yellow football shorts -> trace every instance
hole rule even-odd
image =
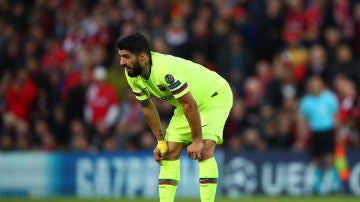
[[[200,106],[199,109],[201,119],[202,127],[202,138],[207,139],[214,140],[217,144],[221,144],[223,141],[223,131],[225,123],[229,115],[231,108],[233,104],[233,97],[231,89],[228,85],[212,95],[206,103]],[[190,144],[192,141],[191,130],[187,120],[184,113],[182,109],[176,108],[173,116],[166,131],[166,135],[165,139],[168,141],[185,143],[186,144]]]

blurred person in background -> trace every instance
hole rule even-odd
[[[43,57],[41,62],[44,69],[58,68],[59,69],[63,68],[63,66],[66,60],[66,53],[62,48],[58,40],[51,38],[47,38],[45,41],[45,53]]]
[[[225,77],[231,85],[235,87],[237,92],[242,96],[244,92],[243,85],[244,81],[249,73],[250,67],[253,67],[253,55],[251,51],[245,46],[243,36],[236,32],[231,32],[226,43],[227,47],[223,53],[218,56],[217,67],[217,72],[221,75]]]
[[[140,136],[139,145],[141,149],[148,151],[152,151],[154,147],[156,147],[152,133],[149,131],[147,131],[143,133]]]
[[[91,74],[90,69],[84,68],[83,68],[81,72],[80,79],[79,83],[77,85],[70,89],[65,104],[66,122],[69,123],[73,120],[76,119],[85,120],[84,115],[84,107],[86,103],[86,93],[91,81]]]
[[[234,139],[236,141],[240,141],[240,133],[247,128],[249,124],[247,118],[247,108],[246,108],[244,100],[236,96],[234,96],[233,106],[230,112],[229,118],[227,119],[224,130],[224,144],[225,148],[230,147],[231,147],[231,150],[235,150],[233,142],[233,136],[235,136]]]
[[[277,149],[282,146],[279,143],[278,139],[278,135],[276,126],[275,121],[270,121],[263,123],[263,124],[261,128],[261,136],[268,147],[273,149]]]
[[[117,121],[117,122],[115,125],[113,133],[113,136],[116,142],[118,151],[135,151],[139,149],[140,149],[139,146],[138,142],[139,140],[138,135],[144,133],[142,132],[146,132],[145,126],[140,128],[141,127],[137,127],[135,130],[137,131],[135,133],[133,132],[126,133],[129,132],[124,129],[126,129],[121,121]]]
[[[263,89],[267,87],[266,86],[273,81],[274,77],[274,72],[272,67],[267,60],[258,60],[255,65],[255,74],[256,76],[259,80]]]
[[[331,26],[336,27],[338,28],[342,37],[346,40],[351,40],[353,32],[353,23],[351,19],[351,15],[350,15],[352,7],[352,1],[350,0],[333,0],[326,4],[323,21],[323,26],[327,27]]]
[[[29,78],[28,73],[25,69],[20,69],[17,73],[15,77],[12,81],[7,88],[6,93],[6,105],[7,107],[3,119],[6,130],[15,131],[20,128],[29,126],[30,117],[35,103],[38,89],[37,88],[33,81]]]
[[[286,0],[285,3],[287,7],[288,8],[284,11],[285,15],[284,26],[284,30],[290,30],[296,32],[298,36],[302,36],[305,30],[305,5],[303,1],[301,0]]]
[[[69,134],[68,125],[66,121],[66,115],[65,108],[63,105],[59,104],[54,107],[54,109],[51,114],[48,122],[51,130],[54,135],[54,138],[56,142],[57,146],[58,149],[62,149],[66,148],[69,143],[70,136]]]
[[[329,65],[327,59],[326,51],[324,47],[323,46],[319,44],[314,44],[316,45],[311,46],[309,52],[309,63],[307,66],[306,78],[308,79],[312,76],[320,76],[324,81],[327,85],[331,85],[330,72]]]
[[[348,142],[347,140],[348,145],[354,148],[359,148],[360,146],[360,100],[358,97],[355,103],[355,106],[352,108],[348,122],[348,129],[349,127],[348,134]]]
[[[110,135],[110,129],[114,126],[116,119],[118,115],[118,107],[119,103],[118,99],[117,94],[113,86],[108,83],[106,79],[107,77],[107,70],[102,66],[97,66],[93,71],[93,81],[87,89],[86,98],[85,110],[84,111],[85,115],[84,117],[86,122],[94,131],[93,141],[95,141],[97,146],[101,147],[101,143],[103,139]]]
[[[305,11],[305,28],[303,36],[303,41],[306,46],[310,47],[319,42],[320,40],[322,30],[321,28],[324,17],[324,15],[326,8],[327,1],[321,0],[314,0],[307,2],[307,3]]]
[[[89,139],[90,139],[90,135],[89,135],[83,122],[79,119],[72,119],[69,125],[69,132],[70,140],[69,145],[68,145],[71,150],[76,151],[87,151],[91,150],[91,145]]]
[[[188,58],[190,57],[189,46],[189,39],[190,37],[188,32],[186,29],[185,24],[183,19],[179,18],[180,19],[172,19],[167,28],[165,32],[165,37],[166,43],[170,45],[172,48],[170,53],[176,56],[178,56],[184,58]]]
[[[47,78],[46,79],[46,87],[42,89],[43,93],[43,102],[45,102],[49,110],[52,110],[55,105],[59,102],[61,102],[61,94],[62,74],[62,69],[57,69],[51,68],[45,70]]]
[[[21,70],[24,65],[24,61],[21,59],[21,55],[22,53],[20,49],[20,43],[19,39],[16,39],[12,40],[6,41],[6,46],[4,47],[5,51],[3,59],[3,66],[4,68],[9,70],[13,72],[11,73],[15,73],[20,70]],[[10,34],[14,34],[15,36],[15,32]]]
[[[12,77],[10,71],[7,71],[3,73],[0,78],[0,115],[1,119],[0,120],[0,133],[3,132],[4,128],[4,119],[3,121],[4,115],[7,109],[6,102],[6,92],[12,80]]]
[[[60,93],[60,97],[62,101],[68,100],[67,99],[69,95],[69,91],[75,87],[79,85],[81,78],[81,71],[79,71],[74,63],[74,62],[69,59],[67,59],[64,64],[62,69],[61,70],[61,74],[62,80],[61,78]]]
[[[256,11],[255,9],[251,11],[247,9],[246,8],[246,7],[251,8],[250,4],[255,2],[245,1],[243,1],[232,5],[231,19],[232,19],[233,26],[233,30],[237,32],[243,36],[244,41],[244,45],[248,47],[253,47],[257,43],[258,31],[255,20],[254,21],[251,15]]]
[[[263,103],[264,105],[264,88],[263,88],[259,78],[255,77],[247,77],[244,83],[244,93],[245,91],[244,99],[245,105],[247,109],[247,115],[250,117],[249,122],[253,126],[259,123],[259,110]]]
[[[106,137],[102,140],[102,151],[107,152],[117,152],[118,150],[118,146],[115,138],[113,137],[115,136],[110,135]]]
[[[225,141],[225,145],[224,149],[229,152],[237,152],[242,150],[243,148],[243,141],[241,135],[241,133],[237,132],[239,133],[233,133],[229,138],[228,136],[226,143]]]
[[[260,151],[266,149],[267,147],[266,143],[262,138],[258,129],[251,127],[250,127],[243,131],[241,135],[242,149],[246,151]]]
[[[329,66],[330,70],[330,76],[331,80],[335,80],[336,76],[340,74],[342,74],[351,79],[356,85],[359,89],[360,79],[360,67],[358,63],[354,60],[352,51],[350,45],[349,45],[345,43],[342,43],[337,47],[336,52],[335,61]]]
[[[285,110],[286,104],[288,104],[295,100],[300,93],[301,89],[301,85],[297,84],[294,77],[293,70],[289,68],[283,66],[279,61],[275,61],[273,65],[274,71],[274,79],[266,87],[265,95],[266,101],[271,103],[277,110]]]
[[[317,76],[312,76],[307,82],[307,93],[301,99],[299,108],[300,118],[306,120],[312,136],[310,150],[312,165],[314,168],[314,183],[313,192],[319,194],[327,194],[331,192],[339,191],[340,181],[337,173],[334,167],[334,160],[335,138],[338,128],[336,116],[339,109],[339,104],[335,94],[331,91],[327,89],[321,77]],[[326,167],[323,169],[323,164]]]
[[[191,58],[191,55],[195,53],[201,52],[204,56],[206,59],[210,59],[214,58],[214,57],[212,49],[214,49],[214,45],[212,40],[211,39],[211,31],[209,27],[211,18],[212,18],[214,12],[211,4],[203,3],[201,4],[200,4],[198,8],[198,12],[196,12],[196,16],[192,19],[191,24],[189,40],[189,45],[190,55],[186,58]]]
[[[15,146],[16,150],[20,150],[24,151],[34,149],[32,143],[33,143],[32,140],[33,140],[31,136],[31,132],[29,127],[25,127],[25,125],[24,125],[18,129],[16,135],[16,139]]]
[[[138,135],[142,133],[145,129],[145,124],[146,124],[141,112],[141,107],[139,106],[137,101],[133,95],[131,89],[127,89],[127,96],[125,100],[119,104],[119,115],[117,123],[118,125],[118,131],[116,132],[119,132],[125,136],[128,135]]]
[[[281,51],[281,52],[273,59],[281,63],[284,68],[288,68],[291,71],[293,78],[297,85],[301,84],[304,82],[306,70],[306,65],[308,61],[308,53],[306,48],[301,43],[301,33],[299,30],[292,28],[286,28],[283,32],[283,38],[285,42],[285,47]]]
[[[291,115],[284,113],[278,113],[277,118],[276,131],[277,135],[275,139],[273,139],[272,144],[273,142],[273,147],[268,144],[268,148],[288,149],[292,147],[294,140],[293,131],[294,133],[294,121]]]
[[[283,87],[287,85],[284,81],[284,78],[286,78],[285,72],[283,67],[278,63],[274,63],[270,72],[271,72],[273,76],[272,80],[268,82],[266,86],[264,86],[264,97],[265,101],[277,110],[281,108],[283,104],[283,100],[285,96],[282,90]]]
[[[38,150],[47,151],[54,151],[57,147],[57,143],[56,143],[54,135],[51,130],[46,120],[42,118],[38,118],[34,120],[32,131],[32,139],[34,147],[34,149]]]
[[[214,46],[214,58],[212,62],[213,62],[215,66],[221,65],[219,64],[223,62],[224,61],[221,61],[227,51],[227,42],[231,29],[231,21],[223,18],[221,17],[216,17],[218,18],[214,18],[214,19],[211,26],[213,30],[212,29],[211,39]]]
[[[345,76],[340,74],[341,75],[337,75],[334,81],[334,88],[339,101],[339,112],[337,118],[339,125],[339,135],[337,141],[340,144],[351,145],[351,133],[354,133],[352,126],[353,125],[352,120],[353,113],[356,106],[357,96],[356,87],[353,81]]]
[[[149,31],[152,38],[160,38],[165,41],[164,35],[166,28],[166,23],[165,16],[161,13],[157,11],[154,12],[154,13],[150,15],[150,22]],[[150,2],[152,1],[147,1],[149,5],[153,6],[156,5]]]
[[[263,104],[260,108],[259,114],[260,114],[259,118],[259,122],[257,126],[261,134],[261,138],[265,141],[268,148],[277,149],[283,149],[290,148],[292,141],[292,121],[291,117],[282,111],[276,111],[271,105],[267,104]]]
[[[354,5],[353,9],[353,13],[354,29],[354,34],[353,39],[354,37],[354,43],[355,57],[358,59],[360,56],[360,2],[356,2]]]
[[[10,151],[14,150],[14,143],[13,139],[10,134],[3,134],[5,133],[1,134],[0,139],[0,151]]]
[[[281,0],[265,0],[265,12],[261,18],[258,22],[260,26],[260,32],[262,37],[259,37],[257,52],[259,58],[265,59],[270,61],[274,56],[274,54],[279,50],[279,46],[282,42],[282,32],[284,24],[284,19],[283,4]]]
[[[200,64],[209,69],[213,71],[217,72],[217,68],[206,56],[203,52],[193,52],[191,56],[191,60],[195,62],[196,63]]]
[[[40,61],[34,57],[30,57],[26,62],[26,66],[24,67],[28,70],[29,76],[34,82],[35,84],[39,89],[39,91],[42,90],[46,90],[49,88],[48,73],[46,70],[42,69],[41,64],[40,66]]]
[[[338,28],[336,27],[328,27],[326,28],[325,28],[323,32],[324,32],[323,37],[324,42],[323,42],[326,52],[326,57],[328,60],[328,64],[331,65],[335,62],[336,56],[336,51],[342,40],[340,32]]]
[[[294,137],[294,143],[292,147],[292,150],[297,151],[308,151],[311,140],[311,131],[308,126],[307,120],[299,118],[295,120]]]
[[[151,41],[152,46],[154,50],[155,51],[160,53],[167,54],[169,53],[170,49],[164,38],[159,36],[155,36]]]

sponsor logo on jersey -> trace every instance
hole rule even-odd
[[[161,96],[160,99],[166,102],[170,100],[172,97],[171,95],[164,95],[166,96]]]
[[[166,89],[164,85],[160,84],[161,85],[157,85],[158,89],[162,91],[165,91]]]

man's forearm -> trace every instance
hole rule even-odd
[[[153,133],[157,140],[163,140],[165,135],[162,129],[162,128],[158,112],[155,107],[153,102],[149,99],[145,101],[144,100],[141,104],[141,107],[142,113],[146,121]]]

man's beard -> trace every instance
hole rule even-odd
[[[141,74],[143,70],[139,62],[137,61],[134,65],[134,67],[132,68],[127,67],[129,66],[124,66],[124,68],[129,68],[131,70],[133,71],[127,72],[128,76],[132,77],[136,77],[140,75],[141,75]]]

